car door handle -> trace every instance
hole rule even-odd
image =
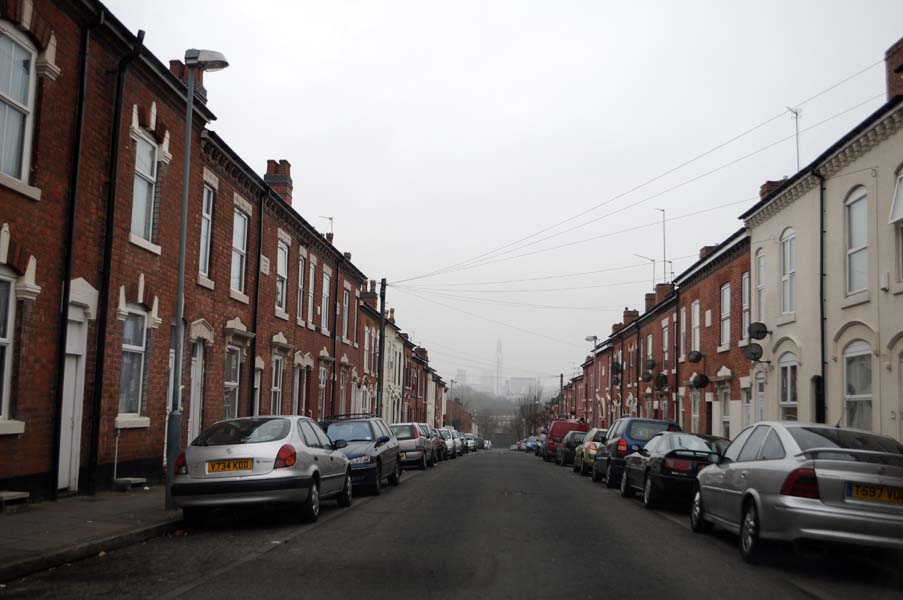
[[[745,472],[741,472],[740,477],[741,479],[745,479],[747,476],[747,472],[743,471]]]
[[[317,461],[318,461],[318,456],[314,456],[314,460]]]

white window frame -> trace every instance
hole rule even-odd
[[[148,332],[147,334],[148,316],[147,311],[132,307],[128,307],[126,320],[123,321],[123,338],[127,319],[130,316],[137,316],[141,318],[143,322],[141,329],[142,335],[142,344],[139,346],[125,343],[124,338],[122,345],[122,353],[123,357],[121,363],[123,366],[126,353],[137,354],[140,358],[140,368],[138,382],[138,387],[137,410],[133,412],[122,412],[123,397],[122,386],[122,368],[120,372],[120,389],[117,409],[119,417],[137,417],[142,416],[142,400],[145,375]]]
[[[868,254],[868,230],[869,226],[868,217],[868,203],[869,197],[865,187],[858,187],[852,192],[844,203],[845,248],[846,252],[845,264],[846,274],[846,294],[851,295],[868,289],[868,269],[869,265]],[[864,224],[866,231],[863,243],[857,246],[852,246],[852,230],[850,216],[852,208],[860,202],[864,204]],[[853,256],[865,252],[865,265],[866,275],[863,287],[852,288],[852,272],[851,263]]]
[[[349,289],[343,287],[342,314],[342,337],[346,342],[350,342],[349,333],[349,319],[350,301],[351,293]]]
[[[308,295],[307,318],[307,322],[312,328],[314,324],[315,290],[316,261],[310,256],[308,270],[309,270],[308,279]]]
[[[680,313],[680,354],[679,359],[682,360],[686,357],[686,347],[687,327],[686,306],[682,306]]]
[[[754,388],[756,408],[757,422],[765,421],[766,395],[766,381],[764,373],[758,372],[754,379],[755,388]]]
[[[331,295],[331,274],[324,270],[322,279],[323,285],[321,301],[321,321],[320,326],[323,331],[329,331],[329,306]]]
[[[721,435],[730,439],[730,400],[730,383],[726,383],[719,386],[718,390],[719,402],[721,410]]]
[[[701,333],[701,325],[700,321],[701,311],[701,307],[700,300],[696,299],[691,305],[691,351],[700,351]]]
[[[654,348],[653,335],[651,334],[647,334],[646,341],[646,345],[645,352],[646,350],[645,361],[654,360]],[[645,363],[643,366],[643,370],[645,370]]]
[[[741,403],[743,411],[743,416],[741,425],[741,429],[746,427],[752,424],[753,415],[752,398],[751,388],[741,388]]]
[[[213,213],[215,200],[215,189],[206,183],[203,187],[200,239],[199,248],[199,274],[209,278],[210,272],[210,255],[212,236]]]
[[[795,353],[788,351],[781,355],[778,363],[779,367],[779,420],[799,420],[799,404],[798,400],[799,388],[799,363]],[[788,418],[792,409],[795,413],[794,418]]]
[[[247,256],[247,249],[249,233],[250,219],[249,215],[236,208],[233,215],[233,223],[231,259],[230,266],[230,289],[239,293],[244,294],[246,286]],[[235,229],[239,223],[244,223],[244,234],[242,242],[243,247],[236,247],[235,242]],[[235,262],[236,256],[238,259],[238,274],[235,273],[236,266]],[[237,280],[239,288],[234,285]]]
[[[225,360],[227,364],[233,356],[236,364],[235,373],[237,378],[233,381],[227,379],[228,367],[224,368],[224,419],[237,418],[240,392],[241,364],[241,357],[242,351],[238,346],[229,345],[226,349]],[[231,414],[227,413],[229,403],[225,402],[225,396],[233,394],[232,410]]]
[[[8,270],[0,266],[0,281],[7,282],[9,287],[8,298],[7,314],[0,317],[5,318],[6,330],[5,335],[0,328],[0,345],[4,350],[3,363],[0,367],[0,420],[10,420],[10,403],[15,335],[16,295],[15,291],[16,283],[16,278],[8,274]]]
[[[695,388],[691,392],[691,433],[697,433],[699,429],[701,395],[700,391]]]
[[[370,358],[369,354],[370,350],[370,332],[369,328],[366,328],[364,334],[364,349],[363,354],[364,360],[364,364],[363,368],[365,373],[369,373],[370,369]]]
[[[255,368],[254,373],[252,396],[252,416],[260,416],[260,405],[263,370],[262,368]]]
[[[278,415],[282,414],[282,395],[284,368],[285,360],[281,355],[275,354],[272,358],[271,404],[270,405],[270,414],[274,415]]]
[[[894,224],[896,238],[895,243],[897,258],[897,278],[898,282],[903,282],[903,219]]]
[[[280,240],[277,244],[276,267],[275,286],[276,284],[275,295],[275,303],[276,309],[285,312],[287,307],[287,290],[288,278],[289,248],[288,244]]]
[[[756,308],[757,322],[765,322],[766,284],[765,265],[766,261],[764,248],[759,248],[756,252],[755,256],[756,278],[756,294],[757,304]]]
[[[135,159],[134,178],[139,178],[150,184],[150,196],[147,200],[150,204],[146,209],[147,219],[145,223],[145,231],[135,231],[135,225],[136,203],[138,199],[134,194],[134,183],[133,185],[132,208],[132,215],[130,229],[132,235],[154,244],[154,216],[156,200],[156,192],[158,173],[158,143],[143,131],[136,131],[133,138],[135,142]],[[142,142],[148,144],[153,150],[153,173],[145,173],[139,169],[137,157]]]
[[[797,233],[791,228],[786,228],[782,234],[780,245],[781,283],[781,309],[783,314],[791,314],[796,312],[797,301],[796,286],[797,260]]]
[[[730,333],[731,321],[731,283],[724,283],[720,289],[720,346],[725,347],[729,346],[731,337]]]
[[[844,349],[843,356],[844,423],[849,427],[854,427],[871,431],[873,427],[872,422],[874,418],[872,413],[873,405],[873,387],[875,371],[873,365],[871,345],[862,340],[856,340],[849,343]],[[850,360],[863,356],[869,356],[869,363],[870,379],[869,394],[849,394],[850,387],[847,382],[849,377]],[[867,404],[871,418],[868,423],[858,424],[850,422],[850,404]]]
[[[317,418],[322,420],[325,416],[326,387],[328,376],[328,367],[322,364],[319,366],[318,389],[318,413]]]
[[[300,323],[304,321],[304,305],[305,289],[306,267],[306,260],[305,256],[299,255],[298,274],[297,301],[297,319]]]
[[[740,340],[748,340],[748,330],[750,323],[751,316],[750,297],[750,272],[744,272],[741,276],[741,331]]]
[[[25,106],[11,97],[0,94],[0,101],[8,105],[13,109],[25,115],[23,125],[22,142],[19,150],[19,172],[14,174],[3,172],[1,176],[7,176],[27,184],[31,166],[36,90],[37,85],[36,68],[38,53],[31,41],[8,22],[0,22],[0,36],[7,36],[12,43],[30,55],[30,65],[28,77],[28,92]]]
[[[670,367],[669,360],[670,353],[669,352],[669,345],[670,341],[669,337],[669,325],[665,324],[662,328],[662,360],[661,371],[664,373],[668,371]]]

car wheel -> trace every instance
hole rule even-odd
[[[400,482],[402,471],[400,461],[396,460],[396,465],[395,470],[393,474],[389,476],[388,481],[390,485],[394,486],[398,486]]]
[[[655,492],[651,476],[647,473],[644,484],[643,495],[643,503],[646,508],[651,509],[655,507],[657,500],[655,496]]]
[[[350,472],[346,472],[344,486],[342,492],[337,499],[337,504],[341,507],[350,507],[352,503],[352,484]]]
[[[614,470],[611,463],[607,463],[606,467],[605,476],[605,483],[608,488],[615,488],[617,484],[614,477]]]
[[[372,487],[374,495],[380,495],[382,490],[382,480],[383,476],[381,463],[378,463],[376,469],[376,479]]]
[[[759,537],[760,524],[756,507],[754,501],[749,500],[747,504],[740,530],[740,549],[742,558],[749,563],[755,563],[759,562],[762,556],[762,544]]]
[[[690,520],[691,530],[697,533],[706,533],[712,531],[713,524],[705,519],[705,511],[701,491],[697,486],[692,503],[690,515]]]
[[[580,471],[580,468],[576,459],[576,457],[573,463],[572,470],[573,472],[577,472]]]
[[[627,474],[625,469],[621,476],[620,485],[620,495],[625,498],[629,498],[633,496],[633,490],[629,483]]]
[[[588,474],[588,468],[586,465],[585,461],[581,461],[580,472],[580,474],[584,476]]]
[[[309,489],[308,497],[303,503],[301,509],[301,516],[303,521],[310,523],[312,523],[316,521],[319,515],[320,507],[319,483],[316,479]]]
[[[421,461],[421,463],[419,467],[420,470],[426,470],[428,466],[428,463],[425,455],[423,455]]]
[[[182,509],[183,523],[185,527],[190,529],[193,528],[201,527],[206,523],[207,512],[205,509],[196,507],[187,507]]]
[[[602,474],[597,470],[595,464],[592,468],[591,473],[591,477],[593,482],[600,482],[602,479]]]

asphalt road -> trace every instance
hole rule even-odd
[[[870,598],[903,598],[903,564],[883,557],[878,561],[859,552],[823,557],[799,557],[779,547],[767,566],[748,566],[740,560],[734,536],[723,533],[701,536],[689,531],[685,514],[678,509],[653,511],[571,471],[521,453],[493,449],[443,463],[425,472],[406,472],[400,487],[386,489],[381,497],[359,496],[350,510],[324,504],[319,523],[304,526],[282,511],[223,513],[204,528],[151,541],[9,583],[0,593],[5,598],[45,597],[214,598],[253,597],[366,598],[648,598]]]

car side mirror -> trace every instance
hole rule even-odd
[[[376,446],[380,446],[385,444],[389,442],[391,437],[387,436],[382,436],[378,438],[376,442]]]
[[[333,443],[333,449],[337,450],[343,448],[347,447],[348,444],[346,440],[342,439],[338,439],[340,440],[335,440]]]

